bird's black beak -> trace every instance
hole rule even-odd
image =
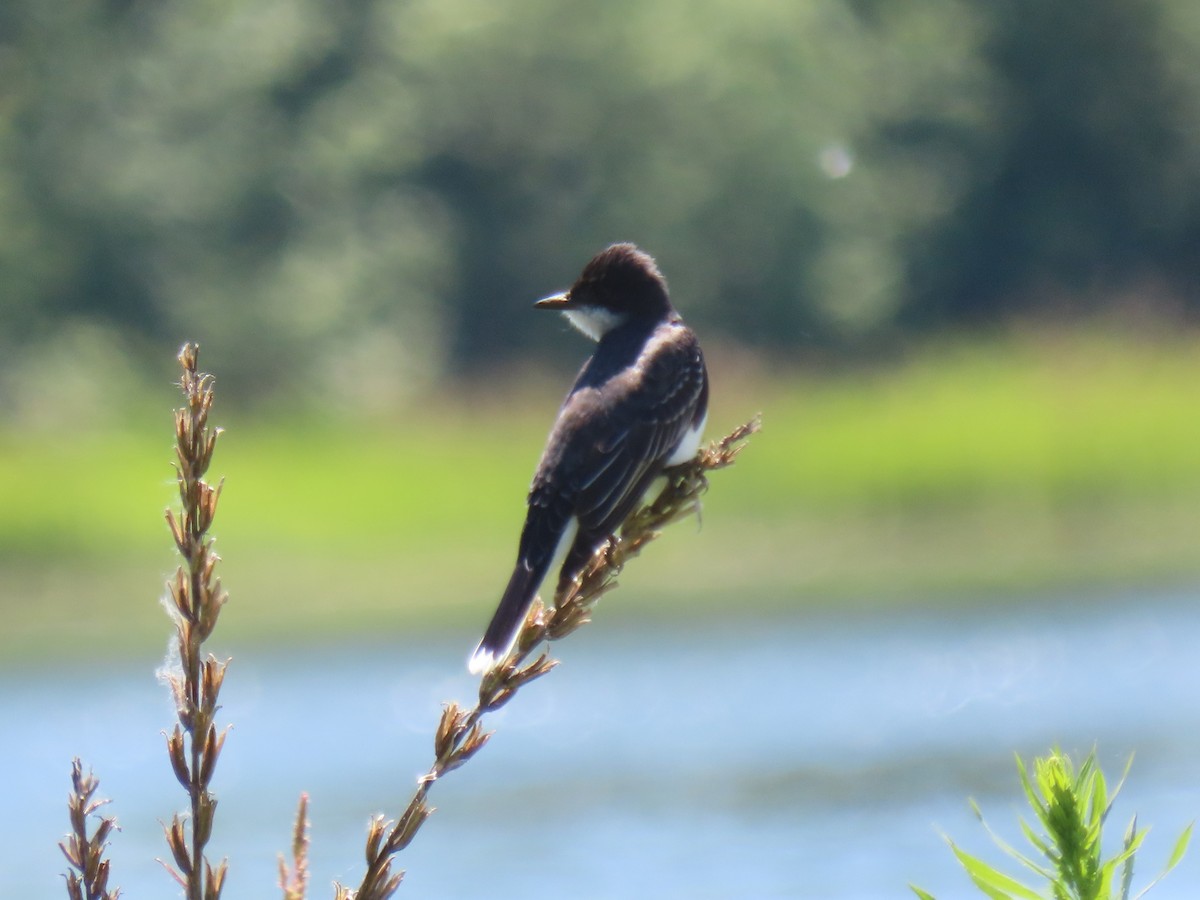
[[[538,309],[558,310],[560,311],[574,308],[569,290],[561,293],[546,297],[535,302],[534,307]]]

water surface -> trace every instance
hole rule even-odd
[[[1089,598],[1054,597],[965,615],[945,611],[878,613],[841,622],[809,618],[734,619],[640,632],[594,624],[557,648],[563,665],[489,720],[497,735],[476,759],[434,788],[436,813],[401,861],[410,872],[399,896],[475,899],[481,895],[591,898],[869,898],[906,896],[910,880],[945,898],[977,896],[940,838],[943,831],[974,852],[998,859],[966,804],[974,796],[995,828],[1015,841],[1021,804],[1012,755],[1044,753],[1053,742],[1080,754],[1095,746],[1114,780],[1130,752],[1138,755],[1115,813],[1114,839],[1133,813],[1154,826],[1136,883],[1145,882],[1166,857],[1176,833],[1200,814],[1200,591]],[[329,882],[358,883],[366,821],[373,812],[397,813],[431,757],[431,735],[444,699],[470,700],[474,684],[463,668],[473,635],[415,645],[380,638],[352,646],[281,649],[237,647],[222,696],[221,721],[234,723],[214,783],[220,799],[213,853],[231,859],[227,899],[275,896],[275,855],[287,847],[297,796],[307,790],[312,803],[312,897],[330,897]],[[155,859],[166,852],[158,823],[184,804],[159,736],[172,722],[167,692],[154,679],[155,659],[140,659],[112,669],[66,666],[0,674],[0,897],[62,897],[63,861],[55,844],[64,833],[70,757],[77,754],[96,770],[123,830],[112,839],[113,879],[130,899],[179,895]],[[1150,894],[1159,900],[1200,897],[1200,851]]]

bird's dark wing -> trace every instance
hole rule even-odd
[[[547,452],[558,442],[558,465],[540,467],[540,473],[554,473],[553,479],[536,479],[530,494],[531,507],[548,502],[551,496],[568,497],[582,535],[591,534],[603,537],[615,531],[640,500],[651,480],[660,473],[666,460],[703,412],[699,408],[707,396],[707,378],[700,350],[689,330],[665,340],[650,340],[635,366],[625,370],[602,384],[577,390],[568,398]],[[604,415],[581,415],[601,409]]]

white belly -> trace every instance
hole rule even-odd
[[[668,458],[665,463],[668,467],[682,464],[693,458],[698,452],[702,437],[703,431],[707,421],[707,412],[703,419],[694,427],[688,430],[684,435],[675,451]]]

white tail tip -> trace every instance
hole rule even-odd
[[[496,665],[499,660],[497,654],[490,650],[485,649],[481,644],[473,653],[468,662],[468,669],[470,673],[477,675],[481,675],[489,671]]]

